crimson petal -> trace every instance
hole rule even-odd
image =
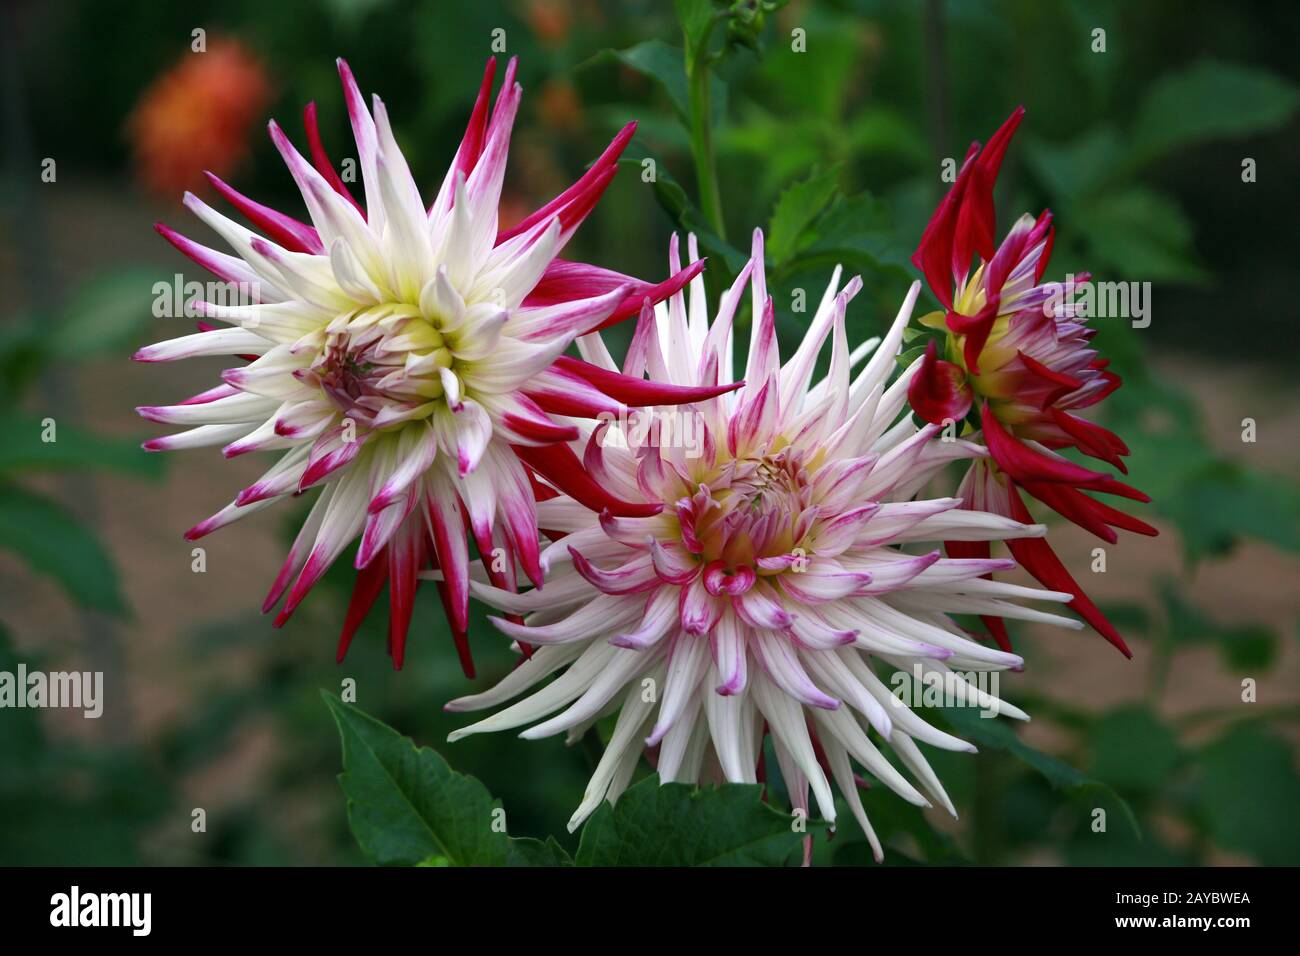
[[[713,386],[679,386],[651,381],[608,370],[568,356],[560,356],[554,363],[556,368],[569,372],[589,382],[605,394],[629,406],[636,407],[687,404],[704,401],[742,387],[744,382]]]
[[[957,365],[937,358],[937,342],[931,338],[920,366],[908,386],[908,399],[914,411],[926,421],[935,424],[960,421],[970,410],[973,400],[973,393],[967,381],[965,372]]]
[[[522,461],[557,488],[593,511],[609,510],[612,515],[628,517],[648,517],[659,513],[663,509],[661,504],[627,502],[616,498],[600,485],[584,470],[580,461],[568,445],[557,443],[537,447],[511,446]]]

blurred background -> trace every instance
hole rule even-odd
[[[391,670],[377,613],[339,666],[333,656],[351,571],[344,560],[281,632],[257,611],[306,506],[280,506],[207,539],[202,573],[181,532],[224,505],[266,465],[209,449],[152,457],[138,443],[162,431],[137,419],[134,405],[168,403],[217,383],[217,359],[145,367],[128,361],[137,346],[191,331],[187,320],[153,318],[154,283],[205,277],[152,231],[159,219],[204,243],[221,244],[179,206],[185,188],[206,196],[205,167],[265,204],[306,215],[263,126],[273,115],[302,146],[301,107],[316,102],[327,148],[337,161],[352,154],[333,58],[346,56],[365,90],[382,94],[416,179],[435,190],[455,150],[497,28],[519,63],[525,97],[512,148],[502,219],[518,219],[570,183],[628,118],[641,120],[629,157],[657,159],[657,183],[643,182],[639,161],[621,172],[567,254],[654,280],[664,277],[669,232],[701,224],[686,135],[679,121],[681,34],[669,2],[325,0],[169,4],[5,1],[1,26],[0,198],[0,669],[103,670],[107,703],[99,721],[64,711],[0,710],[0,864],[352,864],[364,862],[346,827],[337,734],[317,692],[355,678],[358,705],[482,780],[507,807],[512,835],[560,835],[594,761],[592,748],[499,735],[447,745],[442,703],[469,690],[431,592],[421,594],[404,671]],[[1072,526],[1054,530],[1054,545],[1128,636],[1136,658],[1127,662],[1092,632],[1013,631],[1026,671],[1004,676],[1002,692],[1035,716],[1014,735],[981,728],[980,756],[934,760],[963,816],[959,823],[916,811],[885,792],[868,793],[867,806],[889,846],[888,862],[1300,864],[1297,720],[1300,715],[1300,407],[1293,289],[1300,145],[1294,54],[1300,11],[1295,5],[1150,2],[792,2],[729,47],[717,66],[715,135],[728,236],[709,235],[710,283],[725,281],[752,227],[768,225],[785,190],[789,241],[773,253],[778,309],[801,286],[818,295],[836,261],[867,282],[849,312],[853,341],[882,330],[914,272],[906,262],[941,191],[940,162],[990,134],[1018,102],[1029,109],[998,189],[1000,233],[1019,212],[1051,206],[1059,226],[1052,278],[1072,271],[1153,284],[1151,327],[1106,322],[1097,341],[1128,382],[1108,403],[1108,422],[1133,446],[1132,480],[1156,499],[1144,513],[1163,533],[1107,548],[1105,573],[1088,573],[1096,543]],[[481,688],[512,666],[506,642],[479,618],[470,629]],[[852,824],[817,850],[819,861],[861,862],[865,844]],[[789,342],[807,317],[781,311],[782,336]],[[1093,806],[1115,807],[1104,834],[1091,829]],[[57,424],[57,443],[40,441],[44,419]],[[194,809],[206,811],[206,832],[191,830]]]

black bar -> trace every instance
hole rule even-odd
[[[0,870],[0,910],[7,942],[31,935],[137,938],[131,924],[113,927],[53,926],[52,919],[66,921],[75,885],[83,913],[100,912],[100,894],[149,894],[148,938],[209,944],[271,938],[337,943],[351,939],[379,943],[393,933],[425,935],[431,947],[449,932],[491,945],[510,932],[535,933],[541,925],[555,927],[554,945],[576,944],[594,924],[625,923],[625,931],[648,937],[688,924],[719,920],[718,933],[756,931],[788,921],[794,932],[844,932],[866,942],[881,933],[898,942],[1008,940],[1023,932],[1056,933],[1033,940],[1106,937],[1145,940],[1203,938],[1226,943],[1257,930],[1278,934],[1294,921],[1294,869],[1035,869],[869,867],[861,869],[610,871],[565,868],[542,874],[536,870],[368,869],[81,869],[45,868]],[[143,923],[141,910],[127,910],[122,896],[114,898],[105,912],[118,908],[120,923]]]

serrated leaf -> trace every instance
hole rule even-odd
[[[379,865],[440,866],[563,865],[567,856],[557,843],[512,839],[495,824],[501,805],[478,779],[454,771],[439,754],[429,748],[417,748],[411,740],[323,689],[321,693],[337,724],[342,739],[344,772],[338,779],[348,799],[348,819],[355,837],[366,855]]]
[[[766,249],[774,264],[783,265],[797,250],[807,228],[826,207],[837,192],[841,166],[837,165],[822,171],[813,171],[807,178],[793,184],[781,193],[775,205],[769,226]]]
[[[574,860],[563,847],[551,836],[544,841],[531,838],[511,838],[508,865],[515,866],[574,866]]]
[[[13,551],[35,570],[54,578],[76,603],[84,607],[120,614],[126,607],[126,601],[120,591],[117,574],[109,555],[93,532],[55,502],[14,484],[0,482],[0,550]]]
[[[651,776],[627,790],[613,807],[606,802],[590,817],[583,831],[576,859],[578,866],[781,866],[806,834],[795,831],[792,817],[762,802],[760,785],[726,784],[716,788],[698,789],[679,783],[659,784],[658,776]],[[805,820],[807,834],[825,828],[824,822]]]

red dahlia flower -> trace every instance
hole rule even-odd
[[[1060,452],[1069,448],[1128,473],[1123,460],[1129,449],[1115,433],[1077,415],[1118,388],[1122,381],[1088,343],[1096,332],[1066,299],[1059,283],[1040,284],[1054,243],[1050,212],[1019,218],[996,248],[993,189],[1005,151],[1025,112],[1019,107],[983,147],[973,142],[954,185],[935,212],[912,259],[944,309],[919,321],[945,334],[942,347],[932,340],[908,394],[915,413],[931,423],[960,422],[978,401],[979,419],[970,426],[981,434],[991,457],[974,462],[961,487],[965,506],[1030,522],[1021,490],[1109,543],[1117,542],[1116,528],[1155,536],[1153,527],[1093,497],[1098,492],[1147,503],[1148,496],[1106,473],[1068,461]],[[1015,558],[1045,586],[1074,594],[1071,606],[1126,656],[1132,656],[1123,640],[1041,538],[1007,541]],[[950,542],[947,549],[953,557],[989,557],[988,543]],[[1000,618],[984,619],[1001,646],[1010,647]]]

